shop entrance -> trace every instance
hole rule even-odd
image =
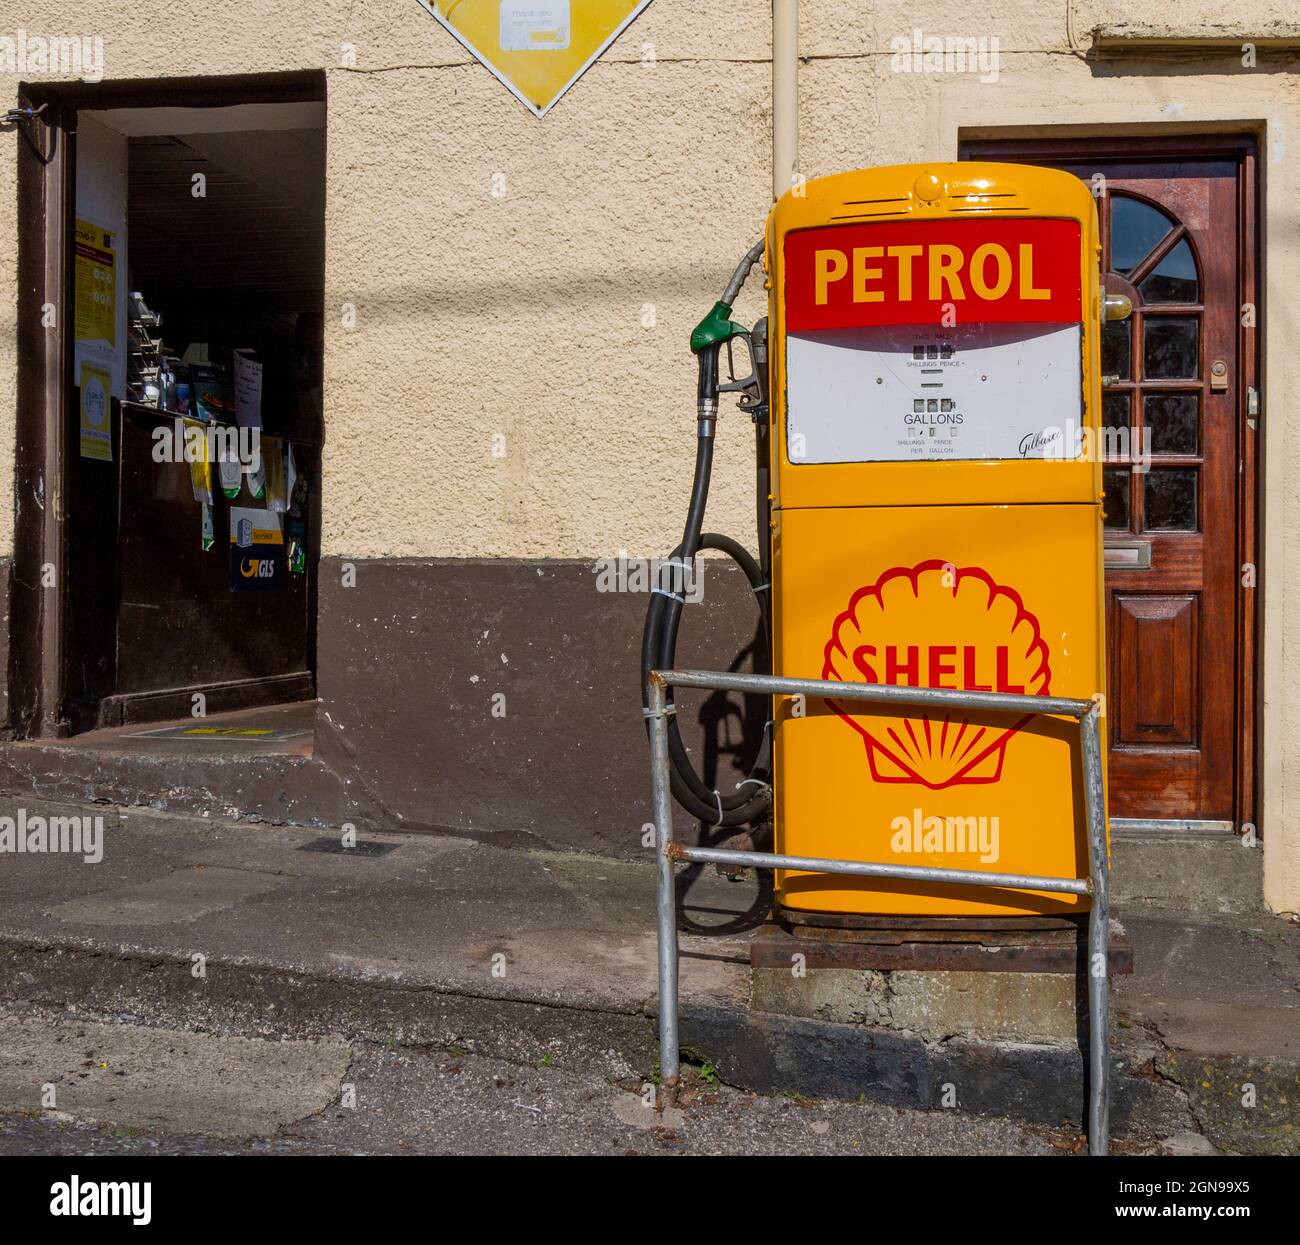
[[[64,503],[61,513],[21,512],[16,554],[45,568],[45,594],[15,602],[14,717],[18,733],[32,739],[305,701],[315,696],[316,565],[319,526],[324,264],[325,110],[321,85],[300,80],[130,91],[112,88],[46,103],[48,151],[20,172],[42,188],[41,235],[25,220],[27,260],[41,259],[48,300],[59,310],[58,346],[44,342],[44,358],[24,356],[20,385],[41,398],[46,421],[19,445],[19,477],[57,479]],[[34,644],[20,641],[16,627],[25,615],[39,621]]]
[[[1109,801],[1113,824],[1140,830],[1230,831],[1254,823],[1256,680],[1256,446],[1259,417],[1256,180],[1254,139],[1209,135],[1111,140],[973,140],[963,144],[963,158],[1052,165],[1074,174],[1092,185],[1098,201],[1105,289],[1132,299],[1132,318],[1106,324],[1102,345],[1102,423],[1111,433],[1104,467],[1109,715]]]

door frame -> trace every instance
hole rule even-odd
[[[18,104],[36,111],[19,124],[17,274],[18,278],[16,388],[15,486],[16,508],[13,564],[10,580],[9,668],[9,727],[18,738],[60,738],[72,733],[67,713],[70,603],[67,506],[68,429],[74,421],[73,243],[76,199],[76,132],[78,110],[168,106],[193,108],[326,101],[326,80],[322,71],[90,83],[19,83]],[[56,308],[56,325],[43,327],[43,307]]]
[[[66,525],[63,498],[66,414],[72,397],[67,383],[72,355],[70,247],[75,199],[74,127],[63,102],[23,85],[18,91],[19,106],[34,110],[29,119],[19,123],[16,358],[15,523],[10,609],[9,707],[11,727],[19,737],[48,737],[67,733],[60,725],[65,676]],[[55,323],[46,328],[44,308],[55,307]]]
[[[1260,276],[1263,206],[1258,134],[1251,129],[1233,133],[1182,133],[1175,131],[1109,138],[1092,135],[1072,137],[1067,127],[1056,127],[1042,137],[999,137],[983,129],[978,136],[959,136],[958,159],[1034,163],[1077,162],[1082,158],[1108,162],[1169,160],[1184,157],[1232,159],[1239,163],[1238,208],[1242,228],[1238,241],[1238,355],[1236,384],[1237,464],[1235,519],[1238,567],[1255,566],[1254,589],[1239,587],[1235,600],[1234,793],[1233,827],[1236,834],[1258,833],[1261,777],[1258,764],[1258,736],[1261,731],[1262,615],[1259,604],[1264,572],[1260,543],[1262,494],[1259,420],[1247,415],[1247,398],[1252,389],[1262,403],[1264,309]],[[1241,309],[1248,304],[1255,308],[1255,323],[1249,327],[1241,325]]]

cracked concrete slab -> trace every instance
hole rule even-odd
[[[349,1043],[337,1038],[314,1041],[274,1041],[29,1014],[0,1016],[0,1110],[32,1113],[51,1110],[63,1117],[128,1129],[158,1129],[233,1138],[271,1133],[310,1116],[340,1099],[340,1086],[352,1059]]]
[[[1295,1106],[1300,1100],[1300,1066],[1296,1062],[1254,1057],[1203,1057],[1184,1051],[1170,1051],[1156,1058],[1155,1065],[1160,1074],[1184,1088],[1197,1129],[1222,1151],[1247,1154],[1300,1155],[1300,1119]]]
[[[51,908],[48,914],[57,920],[86,925],[115,926],[139,926],[187,923],[219,911],[232,908],[251,898],[268,894],[280,888],[282,881],[273,874],[210,866],[194,866],[180,869],[145,882],[77,898]]]
[[[1206,1056],[1248,1056],[1300,1061],[1300,929],[1283,920],[1261,914],[1244,921],[1192,921],[1126,916],[1126,924],[1140,953],[1134,956],[1134,974],[1115,981],[1115,1000],[1124,1013],[1154,1028],[1168,1047]]]

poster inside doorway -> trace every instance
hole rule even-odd
[[[117,286],[117,250],[115,232],[78,218],[75,225],[75,341],[80,346],[97,347],[110,354],[116,352]]]
[[[107,369],[83,362],[79,380],[80,402],[80,424],[79,451],[80,457],[108,462],[113,462],[111,430],[111,378]]]

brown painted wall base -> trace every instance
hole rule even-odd
[[[319,578],[318,685],[322,701],[316,756],[345,778],[358,823],[376,818],[390,825],[468,832],[620,855],[640,854],[640,829],[649,817],[648,750],[640,707],[638,667],[641,629],[648,598],[644,593],[601,592],[591,561],[322,560]],[[703,601],[686,609],[678,662],[719,668],[733,665],[753,638],[758,616],[746,583],[730,563],[709,563],[703,577]],[[742,775],[732,762],[743,748],[739,701],[681,697],[682,733],[704,773],[715,759],[719,785],[729,790]],[[346,566],[355,565],[355,587],[344,586]]]

